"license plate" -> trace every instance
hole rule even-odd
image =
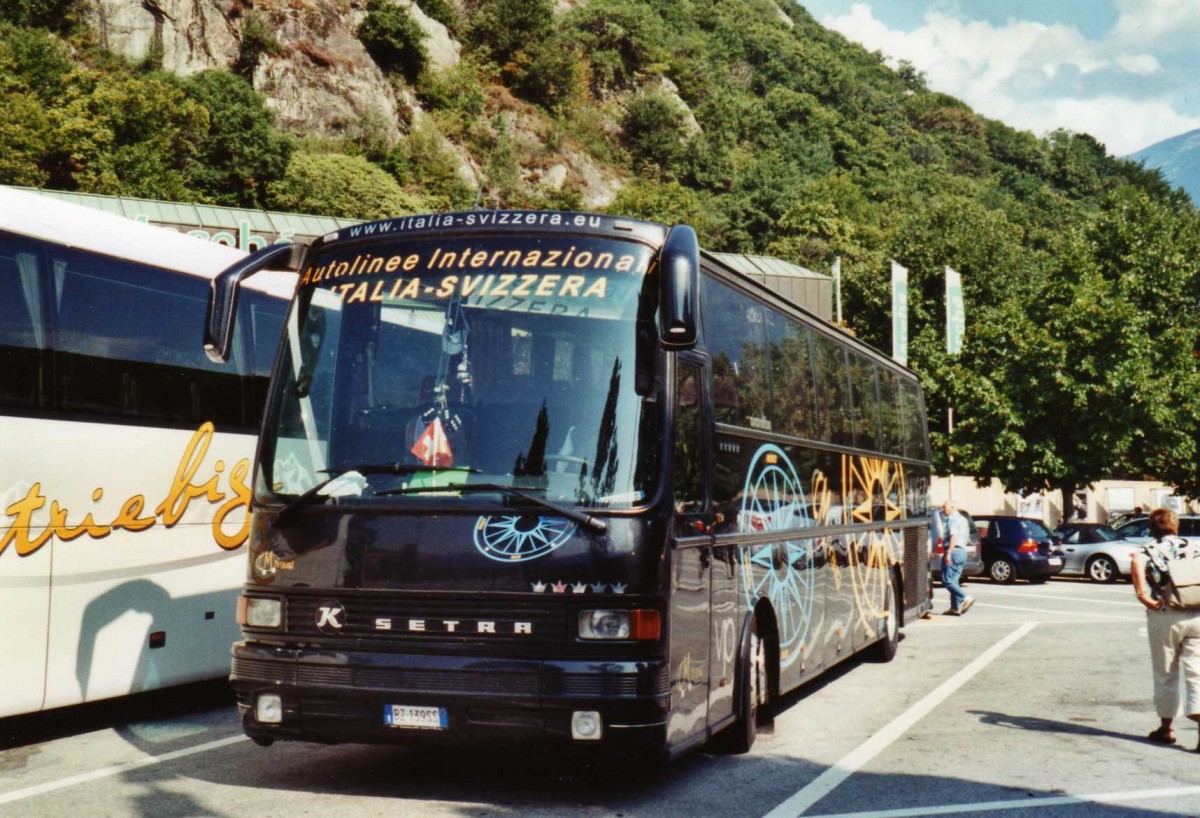
[[[394,705],[384,705],[384,721],[386,725],[394,728],[411,729],[442,730],[448,728],[448,715],[446,709],[441,707]]]
[[[1059,566],[1063,564],[1062,558],[1058,557],[1052,557],[1048,559],[1048,564],[1052,566]]]

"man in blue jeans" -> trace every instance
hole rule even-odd
[[[967,596],[963,591],[959,582],[967,557],[967,547],[969,543],[969,526],[965,517],[957,512],[956,504],[950,500],[946,500],[941,507],[945,526],[944,549],[941,567],[941,580],[951,596],[951,607],[943,613],[949,616],[959,616],[967,612],[974,603],[974,598]]]

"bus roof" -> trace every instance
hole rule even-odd
[[[0,230],[52,243],[209,279],[246,256],[244,251],[213,242],[201,240],[173,230],[145,224],[117,215],[0,185]],[[247,286],[290,298],[296,278],[294,274],[269,272],[248,280]]]

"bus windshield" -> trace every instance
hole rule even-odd
[[[339,503],[462,506],[514,501],[514,488],[549,502],[595,508],[631,508],[653,498],[660,464],[662,409],[651,248],[632,241],[568,235],[475,236],[426,237],[329,246],[305,267],[288,322],[263,439],[257,493],[280,502],[337,497]]]

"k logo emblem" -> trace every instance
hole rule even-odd
[[[317,629],[324,633],[340,633],[346,625],[346,611],[343,605],[335,600],[324,600],[318,604],[315,613],[315,621]]]

